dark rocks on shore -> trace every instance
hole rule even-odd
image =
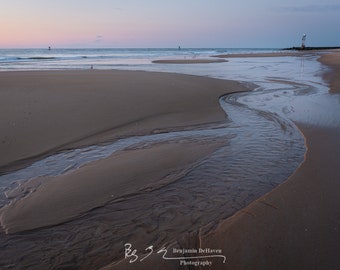
[[[323,50],[336,49],[340,49],[340,47],[292,47],[288,48],[284,48],[283,50],[295,50],[299,51],[310,50]]]

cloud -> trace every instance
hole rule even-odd
[[[98,43],[102,41],[103,40],[103,36],[101,35],[97,35],[95,39],[95,42],[99,42]]]
[[[303,6],[285,7],[278,8],[275,10],[282,12],[288,12],[305,13],[309,13],[332,12],[336,12],[340,11],[340,5],[305,5],[307,6]]]

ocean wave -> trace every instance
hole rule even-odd
[[[4,70],[55,69],[56,65],[76,68],[80,66],[89,65],[101,65],[105,64],[108,68],[119,65],[137,65],[144,64],[148,61],[162,58],[171,57],[185,58],[186,57],[206,57],[217,54],[245,51],[259,51],[259,49],[234,49],[212,48],[126,48],[80,49],[56,49],[51,50],[43,49],[0,49],[0,59],[1,69]]]
[[[56,59],[56,57],[47,57],[41,56],[37,56],[35,57],[26,57],[28,58],[23,57],[19,57],[16,59],[21,60],[27,60],[25,59],[32,60],[47,60]]]

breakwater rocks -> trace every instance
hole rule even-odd
[[[311,50],[327,50],[336,49],[340,49],[340,47],[292,47],[288,48],[281,49],[283,50],[296,50],[300,51]]]

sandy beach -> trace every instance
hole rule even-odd
[[[124,137],[180,130],[223,122],[226,116],[218,101],[221,96],[228,93],[250,90],[244,85],[238,82],[186,75],[132,71],[109,71],[88,70],[84,71],[47,71],[1,72],[0,101],[0,153],[0,173],[5,173],[30,164],[34,161],[48,155],[68,149],[88,145],[108,143]],[[179,266],[178,261],[165,260],[158,254],[154,253],[143,262],[134,264],[122,258],[124,241],[132,240],[140,252],[145,254],[143,237],[155,230],[148,224],[138,229],[141,233],[138,239],[124,239],[114,244],[121,247],[121,255],[112,262],[109,246],[114,243],[101,243],[91,253],[86,251],[92,244],[93,239],[102,235],[119,233],[116,228],[106,227],[107,219],[125,215],[121,208],[113,215],[103,218],[99,214],[93,218],[105,225],[94,229],[94,235],[84,235],[82,227],[92,226],[91,214],[87,217],[88,212],[116,199],[138,193],[142,190],[153,190],[166,183],[174,181],[216,150],[225,142],[217,141],[187,141],[162,143],[143,148],[134,148],[116,153],[108,158],[94,162],[61,176],[32,179],[9,193],[13,198],[20,196],[0,210],[0,220],[3,231],[1,236],[3,252],[0,259],[11,266],[15,256],[23,251],[39,252],[40,240],[52,236],[51,242],[68,244],[71,240],[78,245],[75,249],[78,257],[88,263],[76,268],[83,269],[100,265],[101,270],[116,269],[146,269],[161,267],[165,269],[189,269],[193,266]],[[338,196],[340,171],[338,158],[340,154],[340,128],[325,128],[295,123],[304,135],[307,149],[304,162],[289,179],[232,216],[215,224],[210,223],[196,231],[179,235],[168,247],[170,257],[175,249],[196,248],[220,250],[226,258],[225,264],[220,257],[212,259],[214,264],[208,269],[337,269],[339,265],[337,252],[340,248],[340,213]],[[332,93],[340,93],[340,50],[321,57],[320,61],[333,69],[324,78],[329,81]],[[57,251],[49,249],[43,256],[54,258],[41,260],[41,268],[53,265],[74,269],[76,255],[63,250]],[[30,265],[30,257],[21,260],[22,265]],[[68,238],[63,236],[70,228],[74,231]],[[76,224],[66,222],[85,216]],[[66,223],[65,227],[55,226]]]

